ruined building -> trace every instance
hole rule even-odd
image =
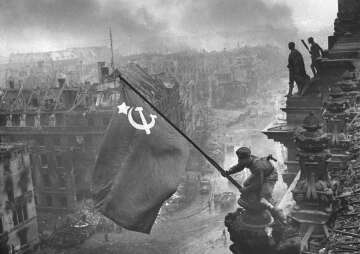
[[[63,50],[47,52],[25,53],[20,53],[10,54],[6,67],[5,74],[5,81],[7,86],[11,88],[19,88],[22,86],[27,89],[39,87],[52,87],[57,85],[57,79],[65,77],[69,86],[75,86],[86,81],[91,82],[97,82],[97,62],[106,60],[110,58],[110,49],[105,47],[88,47],[86,48],[72,48]]]
[[[59,78],[56,85],[49,88],[16,88],[8,87],[2,91],[0,110],[0,137],[2,142],[14,142],[21,141],[28,144],[30,149],[38,211],[54,214],[61,214],[73,211],[76,207],[77,201],[90,196],[91,177],[97,150],[107,126],[116,107],[122,101],[121,86],[115,75],[117,71],[110,74],[109,69],[102,63],[98,64],[99,73],[99,83],[74,86],[70,86],[66,79]],[[166,76],[151,76],[138,66],[133,64],[121,70],[122,74],[140,91],[177,125],[181,126],[183,119],[181,112],[179,96],[179,87],[176,81]]]
[[[0,143],[0,155],[1,159],[0,166],[0,201],[0,252],[5,254],[10,253],[23,253],[34,248],[39,242],[37,222],[37,215],[35,205],[35,200],[32,177],[31,155],[29,150],[24,144],[18,143],[12,143],[10,144]]]

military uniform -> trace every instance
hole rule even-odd
[[[239,159],[239,163],[228,170],[229,175],[240,172],[246,168],[250,170],[251,174],[245,181],[243,185],[244,187],[242,191],[244,195],[251,193],[257,193],[257,196],[260,198],[264,192],[264,187],[266,183],[267,178],[274,174],[274,168],[267,158],[259,158],[255,156],[251,155],[250,149],[244,147],[237,150],[237,154]],[[245,164],[240,162],[240,160],[249,158],[249,162]]]
[[[299,94],[301,94],[302,90],[306,83],[307,82],[309,81],[309,77],[306,73],[305,66],[303,58],[301,54],[298,50],[294,49],[292,49],[289,55],[288,60],[289,78],[289,87],[290,85],[289,95],[291,95],[294,86],[294,82],[296,82]]]
[[[311,64],[311,68],[314,75],[314,76],[318,73],[318,69],[317,62],[319,58],[323,54],[323,50],[322,49],[318,44],[314,42],[311,46],[310,49],[311,58],[312,62]]]

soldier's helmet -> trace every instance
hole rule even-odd
[[[293,42],[289,42],[288,45],[289,50],[290,49],[294,49],[295,47],[295,43]]]
[[[240,147],[242,148],[237,149],[236,153],[239,159],[244,159],[249,158],[251,154],[251,150],[247,147]]]

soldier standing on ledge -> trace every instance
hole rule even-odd
[[[289,91],[287,96],[292,96],[293,86],[294,88],[294,82],[296,82],[298,90],[298,94],[300,95],[302,94],[302,90],[306,83],[309,82],[309,77],[306,73],[303,57],[299,51],[295,49],[295,43],[293,42],[289,42],[288,47],[290,51],[289,57],[288,59],[289,79]]]
[[[313,37],[309,37],[311,38],[308,38],[308,42],[311,46],[310,47],[310,51],[312,63],[311,64],[311,69],[313,73],[314,77],[315,77],[318,72],[317,62],[319,57],[322,57],[324,54],[323,49],[314,41]]]

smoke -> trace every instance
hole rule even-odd
[[[109,1],[83,0],[1,0],[0,5],[0,23],[2,28],[1,35],[9,47],[13,42],[21,48],[35,44],[36,49],[47,43],[51,44],[55,47],[90,44],[97,45],[109,45],[108,31],[110,25],[114,35],[114,40],[118,40],[123,48],[130,48],[135,46],[144,51],[161,46],[162,43],[161,38],[166,35],[166,24],[157,20],[155,16],[142,7],[136,8],[132,5],[130,1]]]
[[[128,53],[163,50],[179,50],[185,47],[215,49],[221,48],[226,45],[235,46],[238,42],[242,44],[249,44],[282,43],[297,34],[292,21],[290,9],[284,5],[276,4],[267,4],[260,0],[181,0],[140,0],[136,1],[122,0],[0,0],[0,55],[5,51],[28,51],[51,50],[76,46],[109,45],[108,38],[108,27],[112,27],[115,47],[122,49],[122,53]]]
[[[195,1],[185,0],[186,11],[181,19],[185,30],[198,35],[204,38],[219,40],[219,42],[238,42],[241,44],[285,44],[289,39],[293,39],[296,36],[297,30],[293,23],[291,10],[285,4],[267,4],[261,0],[199,0]]]

